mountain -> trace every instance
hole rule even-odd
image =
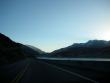
[[[39,52],[39,54],[45,54],[45,52],[36,47],[35,47],[31,45],[25,45],[28,47],[34,50],[35,51]]]
[[[4,48],[17,47],[18,44],[17,43],[13,41],[9,38],[1,33],[0,34],[0,48]]]
[[[24,59],[32,57],[34,58],[36,56],[40,54],[40,53],[22,44],[18,43],[15,42],[8,37],[1,33],[0,34],[0,64],[4,64],[8,63],[6,64],[10,63]]]
[[[39,52],[40,48],[39,50],[35,50],[30,47],[26,45],[22,45],[21,47],[24,55],[30,57],[34,57],[42,55],[41,54],[41,52]]]
[[[91,40],[85,43],[76,43],[70,46],[64,48],[58,49],[60,50],[56,50],[52,52],[51,51],[51,55],[53,55],[63,57],[95,57],[100,58],[98,57],[102,58],[101,57],[105,58],[109,58],[110,56],[110,41],[100,40]]]

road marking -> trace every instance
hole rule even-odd
[[[87,77],[77,73],[73,72],[70,71],[57,66],[52,64],[46,63],[48,62],[38,61],[40,62],[48,65],[60,70],[64,72],[66,72],[73,75],[81,78],[85,80],[87,80],[93,83],[100,83]]]
[[[21,79],[28,68],[30,64],[31,63],[27,63],[27,64],[23,70],[19,72],[16,76],[11,82],[12,83],[19,83],[20,79]]]

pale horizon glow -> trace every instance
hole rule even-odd
[[[84,43],[88,41],[88,40],[92,40],[96,39],[101,40],[110,40],[110,0],[0,0],[0,9],[1,7],[0,16],[0,32],[6,35],[12,39],[13,40],[20,43],[32,45],[44,51],[48,52],[65,47],[66,47],[73,44],[74,43]]]

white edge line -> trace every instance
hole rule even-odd
[[[73,72],[67,70],[62,68],[55,65],[51,64],[41,61],[38,62],[41,62],[48,65],[53,66],[53,67],[65,72],[69,73],[70,74],[74,75],[83,79],[86,80],[90,81],[94,83],[100,83],[87,77],[77,73]]]

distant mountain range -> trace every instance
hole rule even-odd
[[[36,47],[35,47],[31,45],[25,45],[28,47],[34,50],[35,51],[39,52],[39,54],[45,54],[45,52]]]
[[[70,46],[56,50],[50,53],[54,56],[67,57],[95,57],[102,58],[100,57],[106,58],[110,58],[110,41],[100,40],[91,40],[85,43],[76,43]]]
[[[38,50],[40,49],[36,50],[38,49],[35,50],[28,46],[18,43],[15,42],[8,37],[1,33],[0,34],[0,64],[9,63],[10,63],[24,59],[28,58],[33,57],[33,58],[41,54],[42,51]]]
[[[105,58],[110,58],[110,41],[100,40],[91,40],[85,43],[76,43],[70,46],[56,50],[50,53],[46,53],[43,51],[33,46],[29,45],[24,45],[20,43],[15,42],[8,37],[1,33],[0,34],[0,64],[6,63],[10,63],[24,59],[29,58],[34,58],[38,56],[51,57],[90,57]]]

